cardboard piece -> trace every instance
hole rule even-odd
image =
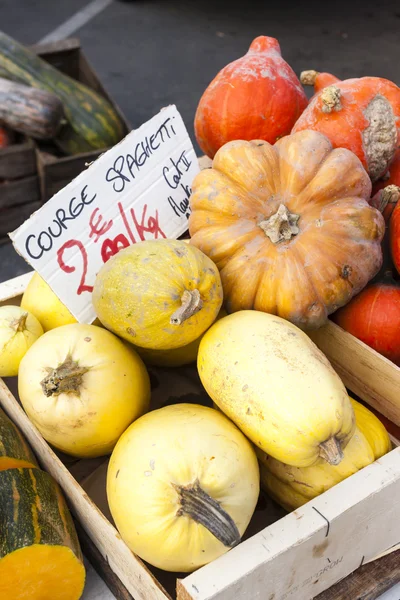
[[[186,231],[192,182],[199,169],[198,160],[182,119],[176,108],[173,104],[166,108],[138,129],[128,134],[121,142],[98,158],[93,164],[53,197],[10,235],[16,249],[46,281],[79,322],[92,323],[96,316],[91,301],[91,294],[97,273],[105,262],[120,249],[146,239],[177,238]]]

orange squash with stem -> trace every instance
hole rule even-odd
[[[400,88],[390,81],[376,77],[365,77],[341,81],[329,74],[320,74],[314,71],[302,72],[301,81],[305,84],[314,85],[316,93],[294,126],[292,133],[310,129],[318,131],[327,136],[336,148],[341,147],[349,149],[357,155],[373,181],[377,180],[387,172],[400,140]]]
[[[189,223],[191,242],[212,259],[219,268],[223,285],[225,306],[228,312],[253,309],[278,315],[303,328],[322,327],[330,314],[345,304],[364,287],[379,270],[382,262],[381,242],[385,228],[384,220],[379,211],[369,205],[371,182],[359,159],[347,149],[334,149],[326,137],[316,131],[303,131],[279,140],[274,146],[262,141],[233,141],[221,148],[215,156],[212,168],[203,170],[194,180]]]

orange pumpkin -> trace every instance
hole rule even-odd
[[[205,91],[199,103],[195,117],[195,134],[198,143],[203,152],[212,158],[220,147],[229,141],[237,139],[249,140],[260,139],[273,143],[279,138],[288,134],[299,116],[307,105],[308,101],[300,82],[291,68],[282,57],[278,41],[272,37],[260,36],[254,40],[245,56],[231,63],[221,70]]]
[[[322,89],[328,86],[336,83],[340,81],[337,77],[329,73],[320,73],[314,70],[308,70],[302,72],[300,76],[300,81],[303,85],[308,86],[314,86],[314,92],[316,93]]]
[[[341,147],[349,149],[357,155],[373,181],[379,179],[388,169],[400,140],[400,88],[388,80],[375,77],[367,77],[329,82],[329,74],[317,74],[315,81],[315,88],[317,92],[293,128],[292,133],[309,129],[321,132],[329,138],[334,147]],[[303,73],[302,80],[307,84],[307,79]],[[308,81],[312,83],[312,76]]]
[[[400,146],[396,152],[394,158],[389,167],[389,171],[384,178],[380,179],[374,184],[373,189],[373,194],[375,194],[380,190],[390,185],[394,185],[400,187]]]
[[[212,168],[203,170],[194,180],[189,223],[191,242],[211,258],[220,269],[226,309],[230,312],[246,309],[254,309],[278,315],[303,328],[319,327],[325,323],[328,316],[358,293],[379,270],[382,260],[381,242],[385,227],[384,220],[380,212],[368,204],[372,183],[357,157],[346,149],[333,149],[328,139],[318,132],[304,131],[281,139],[274,146],[262,141],[236,141],[226,144],[215,156]]]
[[[400,203],[398,202],[391,216],[389,226],[389,239],[391,255],[394,265],[398,273],[400,274]]]

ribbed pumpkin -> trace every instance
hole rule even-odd
[[[85,570],[78,539],[71,516],[58,486],[49,475],[38,469],[11,469],[0,472],[0,529],[1,533],[0,554],[0,599],[5,600],[77,600],[82,596],[85,580]]]
[[[307,98],[294,72],[282,57],[278,41],[272,37],[260,36],[253,41],[246,55],[224,67],[206,89],[199,103],[195,117],[195,133],[199,146],[211,159],[220,147],[229,141],[237,139],[247,140],[264,139],[273,144],[278,138],[288,134],[299,116],[307,105]]]
[[[214,158],[212,168],[203,170],[194,180],[189,223],[192,244],[209,256],[220,270],[224,291],[224,303],[228,312],[251,308],[279,315],[303,328],[319,327],[325,323],[328,315],[349,301],[378,271],[382,262],[381,240],[384,234],[384,220],[379,211],[368,205],[372,183],[357,157],[346,149],[333,149],[328,139],[316,131],[304,131],[281,139],[274,146],[262,141],[233,141],[221,148]]]
[[[310,467],[300,468],[287,465],[267,455],[258,449],[256,451],[260,461],[261,479],[261,485],[269,495],[288,511],[294,510],[332,487],[371,463],[390,451],[391,443],[386,429],[375,415],[359,403],[352,399],[352,404],[356,417],[357,429],[344,450],[344,457],[340,464],[336,466],[330,465],[321,460],[317,464]]]
[[[391,216],[400,198],[400,187],[394,184],[390,184],[378,190],[373,196],[370,201],[370,204],[376,208],[381,212],[384,217],[386,223],[390,223]]]
[[[8,417],[0,407],[0,471],[8,469],[31,467],[38,467],[37,462],[30,448],[17,427]]]
[[[321,132],[329,138],[335,148],[347,148],[357,155],[373,181],[379,179],[388,169],[400,140],[400,89],[393,83],[385,79],[376,77],[366,77],[341,81],[328,74],[320,74],[308,71],[300,77],[304,83],[312,84],[315,82],[317,92],[294,126],[293,133],[305,130],[313,130]],[[309,74],[315,73],[315,80]]]
[[[165,350],[182,347],[197,339],[215,321],[222,304],[222,287],[218,270],[211,260],[196,248],[181,241],[164,239],[140,242],[121,251],[110,259],[100,270],[96,278],[92,299],[98,317],[103,325],[121,337],[137,346],[157,350]]]

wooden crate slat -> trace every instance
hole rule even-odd
[[[329,321],[327,325],[309,334],[311,338],[328,358],[346,386],[366,402],[385,416],[396,425],[400,426],[400,368],[393,363],[370,348],[365,344],[335,324]]]
[[[26,139],[20,143],[16,143],[6,148],[0,150],[0,179],[12,180],[33,175],[37,172],[36,158],[35,151],[35,146],[31,140]],[[0,194],[0,207],[2,204],[2,199]]]
[[[254,600],[300,600],[309,600],[353,571],[380,550],[398,543],[400,508],[400,448],[396,448],[384,457],[348,478],[315,499],[254,536],[215,561],[178,582],[178,600],[236,600],[240,598],[250,598]]]

